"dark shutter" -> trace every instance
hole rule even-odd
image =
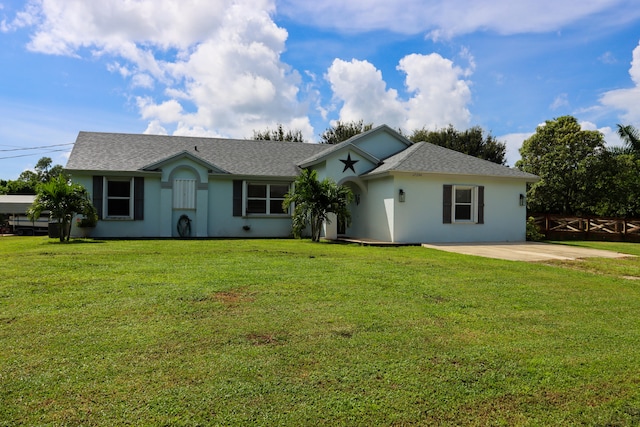
[[[98,219],[102,219],[103,215],[103,176],[93,176],[92,202],[97,211]]]
[[[243,180],[233,180],[233,216],[237,217],[238,216],[242,216],[242,196]]]
[[[443,185],[443,223],[450,224],[452,221],[452,185]]]
[[[134,177],[134,220],[144,220],[144,177]]]
[[[484,186],[479,186],[478,189],[478,223],[480,224],[484,224]]]

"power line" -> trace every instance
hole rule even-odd
[[[75,143],[65,143],[63,144],[56,144],[44,146],[34,147],[19,148],[7,149],[0,149],[0,152],[22,151],[29,150],[46,149],[51,147],[55,147],[72,145]],[[60,150],[58,151],[62,151],[64,150]]]
[[[43,152],[26,154],[15,155],[13,156],[0,157],[0,160],[16,158],[33,156],[51,153],[56,152],[64,152],[68,150],[64,149],[58,149],[56,150],[48,150]]]

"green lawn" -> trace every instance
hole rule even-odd
[[[42,237],[1,238],[0,246],[0,426],[221,425],[302,425],[640,426],[640,279],[640,258],[547,263],[512,262],[460,255],[416,247],[378,248],[290,240],[122,241],[60,243]],[[591,244],[639,255],[640,244]]]

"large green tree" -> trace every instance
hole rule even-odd
[[[464,131],[460,131],[449,125],[448,127],[438,130],[429,130],[425,128],[414,130],[409,139],[414,142],[424,141],[429,143],[447,148],[502,165],[506,164],[506,144],[499,141],[490,134],[486,134],[481,127],[477,126],[468,129]]]
[[[349,224],[351,216],[348,207],[353,198],[353,194],[348,187],[336,184],[333,180],[326,178],[320,181],[315,170],[304,169],[295,181],[293,187],[283,200],[283,206],[286,210],[293,202],[294,206],[292,221],[292,230],[295,237],[299,238],[310,224],[312,241],[319,241],[323,222],[329,222],[329,214],[334,213],[340,221]]]
[[[519,169],[539,176],[540,180],[531,186],[528,192],[528,206],[530,210],[543,213],[583,214],[592,203],[584,189],[595,181],[590,171],[595,160],[605,149],[603,135],[598,131],[582,130],[577,120],[571,116],[563,116],[552,120],[548,120],[537,128],[535,133],[524,142],[520,150],[521,158],[515,165]]]
[[[598,156],[590,156],[582,166],[587,179],[583,180],[581,188],[583,204],[581,208],[582,213],[600,216],[625,217],[640,217],[640,158],[633,154],[622,154],[616,151],[603,150]]]
[[[338,120],[336,124],[326,129],[320,136],[320,143],[325,144],[337,144],[361,133],[371,130],[373,127],[372,123],[365,124],[363,120],[355,121],[349,121],[345,122]]]
[[[82,185],[70,183],[64,175],[59,175],[46,182],[38,184],[36,197],[34,202],[27,213],[29,218],[32,220],[39,218],[42,213],[46,211],[50,211],[50,217],[57,220],[59,228],[59,236],[61,242],[68,241],[70,236],[70,223],[74,215],[79,214],[93,218],[97,217],[96,210],[91,201],[87,191]]]

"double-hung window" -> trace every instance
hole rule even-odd
[[[443,223],[476,223],[480,224],[484,223],[484,186],[459,185],[443,185]]]
[[[289,190],[289,184],[285,183],[270,183],[248,182],[246,185],[246,198],[245,213],[248,215],[262,214],[263,215],[284,215],[288,213],[288,209],[283,209],[282,204],[286,194]]]
[[[132,219],[133,207],[133,178],[126,179],[122,179],[107,177],[105,181],[106,217],[111,218],[119,218]]]
[[[455,222],[464,221],[468,221],[470,222],[475,220],[475,199],[476,194],[474,187],[468,187],[454,186],[454,194],[453,217]]]
[[[99,219],[111,219],[144,220],[144,177],[127,177],[101,176],[97,175],[93,176],[92,201],[98,212]]]

